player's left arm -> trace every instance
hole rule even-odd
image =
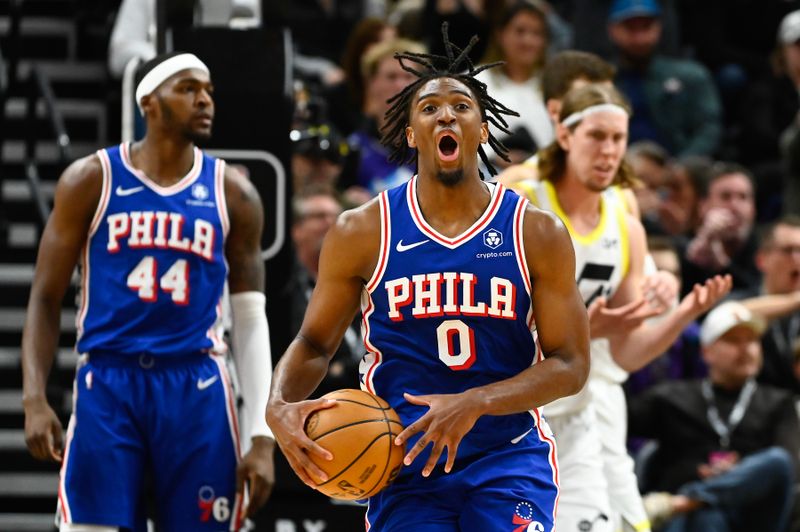
[[[640,221],[628,215],[629,254],[630,260],[628,272],[606,308],[590,307],[589,311],[594,320],[594,313],[601,314],[609,321],[616,319],[617,327],[612,326],[604,336],[609,337],[611,353],[616,363],[623,369],[630,372],[638,370],[665,352],[689,324],[712,307],[730,291],[732,283],[730,276],[715,276],[706,280],[702,285],[695,285],[690,293],[682,299],[676,308],[654,323],[644,321],[648,318],[661,313],[662,309],[650,308],[642,292],[642,280],[644,276],[644,258],[647,252],[645,231]],[[637,321],[635,328],[621,326],[622,320]],[[639,317],[635,320],[631,317],[634,313]]]
[[[260,248],[263,223],[263,209],[258,193],[250,182],[235,169],[225,166],[225,192],[230,228],[225,247],[225,253],[229,266],[228,280],[233,318],[232,340],[236,369],[243,399],[242,418],[242,435],[246,442],[249,437],[252,445],[241,461],[237,470],[237,493],[243,495],[245,481],[249,482],[250,502],[247,507],[247,515],[252,515],[268,498],[273,488],[275,475],[273,457],[275,444],[273,436],[264,418],[272,373],[272,364],[268,326],[265,310],[266,301],[264,296],[265,270]]]
[[[562,397],[577,393],[583,386],[588,376],[589,366],[589,335],[586,311],[575,282],[575,260],[573,247],[567,230],[554,215],[529,206],[524,219],[524,237],[526,245],[526,258],[531,275],[533,311],[545,360],[527,368],[515,376],[495,383],[471,389],[459,394],[413,396],[405,394],[406,401],[430,407],[424,415],[404,429],[396,440],[402,444],[416,432],[425,432],[409,450],[404,461],[407,466],[431,443],[433,448],[422,473],[428,477],[446,446],[447,450],[446,473],[452,469],[460,441],[481,415],[506,415],[528,411]],[[516,319],[528,319],[524,315]],[[531,356],[521,352],[519,356]]]

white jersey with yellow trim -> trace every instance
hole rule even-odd
[[[587,307],[598,297],[612,298],[627,273],[629,266],[629,248],[627,224],[627,212],[623,198],[618,188],[609,188],[601,194],[601,217],[597,227],[588,234],[578,234],[560,205],[553,185],[549,181],[527,182],[530,186],[526,190],[528,198],[540,208],[554,212],[564,223],[571,235],[576,258],[576,280],[583,300]],[[621,378],[623,382],[627,375],[611,358],[607,340],[600,338],[591,341],[592,372],[599,371],[615,381]],[[573,413],[584,407],[590,400],[588,386],[576,395],[560,399],[546,406],[546,415],[553,416]]]

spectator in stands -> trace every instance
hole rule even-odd
[[[670,160],[669,155],[663,147],[651,141],[640,141],[630,145],[627,151],[626,157],[641,184],[633,189],[639,206],[641,219],[648,234],[664,234],[665,230],[662,225],[660,212],[666,195],[666,184],[669,178],[670,166]]]
[[[349,135],[361,124],[361,110],[364,104],[366,81],[361,70],[361,62],[366,52],[376,44],[396,38],[397,33],[394,27],[383,20],[378,18],[368,18],[359,22],[349,36],[341,60],[341,65],[345,75],[345,79],[343,83],[331,87],[326,93],[326,97],[331,104],[329,109],[331,119],[344,134]]]
[[[450,27],[449,32],[451,42],[468,42],[474,34],[480,38],[469,55],[475,65],[482,59],[487,51],[493,30],[494,22],[501,18],[508,7],[520,0],[424,0],[424,6],[420,15],[421,34],[432,53],[444,55],[444,50],[440,35],[442,22],[448,22]],[[534,6],[545,15],[548,33],[553,50],[563,50],[571,47],[572,39],[572,29],[547,0],[527,0],[528,3]]]
[[[361,65],[362,75],[365,81],[362,111],[363,123],[348,139],[352,149],[358,153],[358,164],[356,185],[373,195],[407,181],[414,175],[414,167],[409,164],[400,164],[389,161],[389,151],[380,143],[380,132],[386,120],[385,113],[390,107],[387,101],[415,79],[411,73],[405,71],[394,57],[395,53],[405,51],[420,53],[426,50],[421,44],[404,39],[392,39],[375,45],[364,55]]]
[[[296,262],[290,282],[286,287],[285,292],[291,303],[290,337],[294,337],[300,329],[308,302],[317,280],[319,260],[323,239],[342,211],[342,206],[332,190],[328,187],[316,185],[297,192],[293,199],[293,216],[291,235],[295,250]],[[318,396],[340,388],[353,387],[353,375],[357,375],[357,367],[361,356],[359,326],[358,320],[348,330],[328,370],[328,375],[315,392]]]
[[[646,486],[659,492],[645,498],[653,525],[673,516],[665,531],[705,532],[757,530],[761,532],[785,532],[791,508],[794,475],[797,470],[800,445],[800,428],[793,398],[790,393],[756,382],[755,377],[761,366],[760,338],[765,324],[740,303],[728,302],[720,305],[709,313],[701,328],[703,358],[709,368],[709,377],[704,380],[667,382],[651,390],[629,405],[629,433],[654,439],[660,447],[647,466]]]
[[[686,156],[673,161],[667,177],[666,187],[667,191],[661,206],[660,214],[662,228],[669,234],[673,236],[687,236],[694,232],[699,223],[698,216],[698,207],[699,199],[712,163],[709,158],[698,156]]]
[[[633,107],[630,128],[630,141],[651,140],[663,146],[675,156],[713,154],[720,143],[722,111],[717,91],[707,70],[700,64],[690,60],[670,58],[656,52],[662,33],[661,8],[657,0],[613,0],[609,14],[608,33],[618,52],[618,70],[616,84],[625,94]]]
[[[554,130],[544,102],[541,87],[541,73],[545,63],[549,39],[546,14],[528,0],[518,0],[501,12],[493,26],[487,51],[481,61],[485,64],[501,61],[505,63],[498,68],[484,71],[477,77],[486,84],[493,97],[508,107],[519,110],[520,116],[507,118],[510,135],[491,125],[494,135],[514,150],[509,155],[512,163],[520,163],[554,140]]]
[[[787,216],[763,229],[756,257],[756,264],[763,276],[760,289],[741,295],[794,295],[797,302],[794,310],[772,320],[766,333],[762,339],[762,346],[764,354],[764,365],[758,379],[762,382],[800,394],[800,380],[795,374],[793,344],[800,336],[800,216]]]
[[[754,230],[755,210],[753,177],[747,169],[735,163],[719,162],[713,165],[699,203],[700,224],[682,254],[683,284],[684,291],[714,274],[729,273],[733,278],[735,290],[752,289],[758,286],[760,276],[754,260],[757,243]]]
[[[575,49],[594,53],[607,60],[611,59],[615,53],[607,32],[598,31],[600,21],[606,20],[613,0],[571,0],[567,2],[557,2],[560,13],[572,27],[574,36],[573,45]],[[662,0],[661,7],[662,37],[658,44],[658,51],[669,56],[678,56],[680,52],[680,31],[679,16],[677,10],[678,0]]]

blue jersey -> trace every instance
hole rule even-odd
[[[522,227],[527,200],[499,185],[492,185],[491,198],[487,209],[475,223],[461,235],[450,238],[440,234],[425,221],[417,200],[416,178],[379,196],[381,216],[381,247],[375,271],[367,284],[362,302],[364,340],[367,351],[361,366],[361,382],[363,388],[386,399],[397,412],[405,426],[422,416],[428,408],[410,404],[403,397],[403,391],[415,395],[456,393],[512,377],[542,358],[536,339],[531,302],[531,282],[525,257]],[[505,416],[482,416],[460,444],[457,455],[462,458],[517,440],[537,426],[539,411]],[[411,467],[419,469],[426,461],[418,457]],[[540,431],[540,444],[547,445],[545,431]]]
[[[101,196],[81,258],[82,278],[77,350],[82,353],[111,352],[118,354],[165,356],[204,351],[223,352],[225,348],[219,333],[221,321],[221,300],[227,273],[224,245],[229,225],[224,193],[224,162],[207,156],[195,147],[193,166],[187,175],[173,186],[160,187],[131,164],[128,145],[97,151],[104,172]]]

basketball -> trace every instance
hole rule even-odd
[[[305,430],[310,438],[333,454],[333,460],[327,461],[312,455],[310,459],[328,475],[328,480],[317,485],[318,490],[332,498],[350,500],[364,499],[376,494],[395,479],[401,468],[405,451],[404,447],[393,444],[395,438],[403,429],[399,417],[386,401],[365,391],[353,389],[343,389],[328,393],[323,398],[336,400],[336,406],[314,412],[307,420]]]

